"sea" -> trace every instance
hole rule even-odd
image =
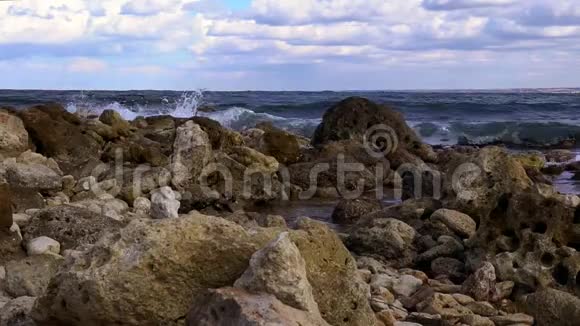
[[[0,106],[24,108],[37,104],[52,102],[62,103],[70,112],[87,112],[98,114],[106,109],[114,109],[130,120],[140,116],[169,115],[177,117],[205,116],[218,121],[224,126],[238,130],[255,126],[259,122],[268,121],[279,127],[310,138],[322,119],[324,112],[334,104],[347,97],[360,96],[391,107],[403,113],[407,121],[426,142],[435,145],[453,145],[459,143],[481,144],[500,143],[514,145],[551,146],[568,139],[580,139],[580,88],[558,89],[461,90],[419,91],[321,91],[317,92],[283,91],[274,92],[258,91],[243,91],[221,92],[205,90],[181,91],[138,90],[126,91],[50,90],[0,90]],[[560,188],[565,187],[568,192],[580,193],[580,185],[567,179],[556,180]]]
[[[560,141],[580,135],[580,89],[537,89],[470,91],[368,91],[276,92],[247,91],[243,92],[184,91],[87,91],[75,90],[69,91],[35,90],[0,90],[0,106],[27,107],[40,103],[55,102],[63,104],[69,111],[90,110],[97,114],[106,109],[118,110],[127,120],[142,116],[169,114],[177,117],[206,116],[218,121],[223,125],[238,130],[255,126],[258,122],[269,121],[277,126],[305,136],[311,136],[326,110],[338,101],[351,96],[361,96],[392,107],[404,114],[407,121],[425,141],[431,144],[455,144],[459,142],[480,143],[501,142],[515,144],[519,143],[545,145],[556,144]]]

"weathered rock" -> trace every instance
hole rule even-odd
[[[60,244],[56,241],[50,238],[44,236],[33,239],[28,242],[26,246],[28,255],[31,256],[37,255],[52,254],[56,255],[60,254]]]
[[[463,292],[479,301],[492,301],[496,296],[495,290],[496,288],[496,277],[494,265],[486,261],[481,267],[464,282],[463,287]]]
[[[456,259],[447,257],[441,257],[436,259],[431,262],[431,271],[436,275],[445,275],[455,279],[465,277],[465,272],[464,263]]]
[[[549,162],[561,163],[573,160],[574,159],[576,154],[569,150],[565,149],[556,149],[554,150],[550,150],[545,153],[546,159]]]
[[[5,267],[6,269],[6,278],[4,282],[4,290],[13,297],[30,296],[36,297],[42,295],[46,290],[51,279],[56,273],[63,262],[63,258],[55,255],[38,255],[19,260],[15,260],[7,263]]]
[[[129,138],[125,138],[109,143],[104,147],[101,159],[106,162],[115,162],[120,160],[136,164],[148,164],[155,167],[166,166],[170,163],[169,156],[171,153],[171,149],[164,145],[153,140],[136,135]]]
[[[260,151],[267,155],[274,157],[280,163],[285,165],[297,163],[300,158],[301,154],[300,146],[297,137],[294,135],[279,129],[272,126],[268,126],[265,131],[258,147]]]
[[[489,318],[494,322],[496,326],[525,325],[530,325],[528,326],[534,325],[534,318],[528,315],[523,314],[515,314],[500,316],[496,316]],[[570,324],[564,324],[560,322],[564,319],[557,319],[558,322],[555,324],[543,324],[539,323],[538,326],[545,325],[575,325],[574,322]]]
[[[380,142],[386,142],[389,144],[371,144],[392,153],[399,148],[404,149],[426,161],[433,160],[435,155],[430,147],[423,144],[412,128],[409,127],[401,114],[386,106],[382,106],[363,98],[351,97],[340,102],[329,109],[325,114],[322,122],[317,129],[313,138],[312,143],[317,146],[334,141],[354,139],[363,143],[365,136],[372,139],[374,135],[368,135],[369,129],[381,125],[386,126],[377,132],[389,133],[388,139],[379,139]],[[391,128],[390,132],[387,128]],[[391,148],[383,148],[386,146]]]
[[[580,299],[573,295],[560,291],[552,289],[546,289],[526,296],[522,301],[522,305],[524,309],[528,314],[534,316],[537,326],[549,326],[553,325],[572,326],[577,324],[580,319]]]
[[[21,236],[19,227],[14,223],[11,228],[7,229],[0,229],[0,266],[11,260],[23,258],[26,255],[21,245],[22,241],[22,236]]]
[[[0,183],[0,231],[9,229],[13,224],[12,198],[10,190],[8,185]]]
[[[342,199],[335,208],[333,212],[332,217],[333,221],[339,224],[354,224],[361,217],[370,213],[381,210],[381,205],[379,201],[371,199],[354,199],[350,200]]]
[[[6,171],[6,180],[12,187],[30,189],[40,191],[58,190],[58,189],[62,188],[62,177],[54,171],[46,166],[37,164],[22,164],[16,163],[14,164],[8,164]]]
[[[416,254],[413,247],[413,242],[417,233],[412,227],[405,223],[395,219],[388,218],[386,219],[375,219],[364,225],[356,225],[354,229],[346,240],[347,247],[358,254],[366,254],[377,255],[388,260],[396,266],[399,267],[407,266],[413,259]]]
[[[464,305],[475,314],[482,316],[489,317],[490,317],[498,315],[498,310],[492,305],[488,302],[482,301],[476,301],[468,303]]]
[[[397,279],[394,283],[392,287],[393,292],[400,296],[409,297],[419,290],[423,284],[423,282],[415,277],[410,275],[403,275]]]
[[[175,192],[169,187],[162,187],[152,193],[151,198],[151,216],[156,219],[175,218],[179,217],[179,213],[180,202],[176,198]]]
[[[412,323],[417,323],[418,325],[427,326],[441,326],[443,325],[443,321],[441,316],[439,315],[435,315],[423,313],[419,313],[415,312],[410,314],[409,315],[406,320],[407,322]]]
[[[151,212],[151,210],[152,204],[150,200],[144,197],[138,197],[133,203],[133,212],[138,215],[141,216],[149,216]]]
[[[460,318],[460,321],[464,324],[471,326],[495,326],[495,323],[489,319],[489,318],[476,315],[465,315]]]
[[[456,238],[448,236],[442,236],[437,239],[437,245],[422,253],[417,256],[416,261],[420,263],[430,262],[437,258],[442,257],[455,257],[464,251],[464,246]]]
[[[253,325],[258,326],[281,325],[300,325],[325,326],[330,325],[317,315],[293,308],[282,303],[272,295],[264,294],[251,294],[240,289],[226,288],[208,291],[195,301],[186,319],[186,325],[191,326],[240,326]]]
[[[101,146],[95,139],[88,135],[83,134],[79,119],[74,115],[66,111],[61,105],[46,105],[36,106],[20,112],[20,118],[22,119],[32,141],[36,146],[38,152],[48,157],[54,158],[65,173],[73,175],[77,177],[82,174],[86,175],[94,163],[100,157]]]
[[[298,249],[291,240],[288,233],[281,233],[278,238],[259,251],[254,254],[250,260],[250,266],[242,276],[235,282],[234,286],[240,288],[256,293],[262,292],[274,295],[274,296],[285,304],[300,310],[306,311],[319,316],[318,306],[314,299],[311,286],[308,282],[305,263]]]
[[[467,214],[477,222],[488,217],[507,195],[523,191],[530,188],[532,183],[521,164],[503,149],[496,147],[486,147],[477,152],[470,154],[462,154],[454,153],[444,159],[440,157],[443,172],[446,177],[445,186],[447,195],[445,201],[444,206]]]
[[[476,231],[476,222],[469,216],[460,212],[452,210],[446,209],[438,209],[431,217],[431,221],[440,221],[449,228],[460,236],[468,238],[474,235]]]
[[[201,127],[192,121],[188,121],[177,129],[175,142],[173,148],[173,154],[171,158],[172,170],[172,184],[179,190],[186,189],[192,182],[196,183],[204,168],[210,161],[212,153],[212,147],[208,135],[201,128]]]
[[[35,326],[35,323],[31,320],[29,316],[35,302],[36,298],[34,297],[19,297],[8,302],[4,307],[0,308],[0,326],[11,326],[15,325],[22,326]]]
[[[20,118],[6,110],[0,108],[0,154],[8,155],[12,156],[24,151],[28,148],[28,134]]]
[[[191,119],[203,129],[203,131],[207,133],[211,143],[213,150],[222,150],[226,152],[233,147],[240,146],[244,146],[244,140],[241,134],[233,130],[226,128],[222,127],[219,122],[210,119],[205,117],[195,117]]]
[[[202,294],[204,289],[230,286],[244,273],[252,254],[272,240],[278,232],[274,229],[258,229],[251,232],[223,219],[195,214],[177,219],[153,220],[136,219],[118,232],[108,234],[87,251],[72,259],[53,279],[46,294],[40,298],[34,310],[34,318],[41,323],[123,324],[128,325],[155,324],[177,324],[191,306],[192,298]],[[374,317],[368,304],[365,291],[356,278],[356,267],[353,259],[332,230],[322,224],[304,220],[298,223],[299,230],[291,232],[291,237],[305,260],[308,279],[312,285],[314,297],[324,318],[333,325],[373,325]]]
[[[123,136],[129,136],[131,133],[131,125],[122,117],[120,113],[114,110],[107,109],[103,111],[99,118],[100,121],[105,124],[111,126],[113,131],[114,135]]]
[[[421,303],[417,307],[417,311],[432,314],[436,314],[440,315],[444,318],[457,318],[462,316],[467,315],[473,314],[469,309],[464,307],[457,302],[451,295],[439,293],[435,293],[432,297]]]
[[[23,230],[24,241],[28,241],[41,236],[46,236],[60,242],[62,250],[73,249],[80,245],[89,244],[93,244],[103,235],[124,226],[124,224],[120,222],[103,215],[92,212],[86,209],[67,205],[52,207],[41,210],[35,214],[30,222]]]

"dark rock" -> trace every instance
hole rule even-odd
[[[46,105],[36,106],[20,112],[20,117],[23,121],[31,140],[36,147],[38,152],[48,157],[54,158],[58,163],[63,172],[78,177],[82,174],[87,175],[90,169],[91,164],[100,157],[101,147],[97,141],[88,135],[84,134],[79,118],[67,111],[60,105],[52,104]]]
[[[25,241],[29,241],[40,236],[46,236],[60,242],[62,250],[73,249],[81,245],[94,243],[104,234],[120,228],[124,226],[124,224],[106,216],[94,213],[86,209],[67,205],[63,205],[44,209],[36,213],[32,218],[30,222],[23,230],[23,236]]]
[[[21,260],[15,260],[6,264],[6,270],[5,289],[7,293],[14,297],[29,296],[35,297],[43,294],[47,288],[50,281],[60,266],[63,262],[63,258],[55,255],[45,255],[39,255],[31,256]]]
[[[434,154],[429,146],[423,144],[412,128],[407,125],[402,115],[389,107],[376,104],[366,99],[358,97],[351,97],[340,102],[329,109],[325,114],[322,122],[317,129],[312,141],[313,145],[318,146],[334,141],[345,140],[353,140],[364,141],[364,138],[371,128],[380,125],[388,126],[395,134],[385,136],[392,139],[378,139],[379,142],[390,142],[390,145],[383,143],[372,144],[381,148],[387,146],[386,152],[393,152],[399,147],[404,149],[417,156],[425,161],[432,161]]]
[[[347,225],[348,224],[354,224],[361,217],[370,213],[381,210],[381,205],[379,201],[375,199],[360,199],[346,200],[346,199],[340,201],[333,211],[332,218],[335,223]]]
[[[191,119],[202,128],[202,130],[208,134],[210,141],[214,150],[222,150],[226,151],[231,148],[237,146],[243,146],[244,142],[242,136],[238,133],[232,130],[225,128],[218,122],[208,118],[202,117],[195,117]]]
[[[301,154],[298,138],[294,135],[269,125],[265,130],[260,146],[260,150],[267,155],[273,156],[275,158],[281,163],[285,165],[297,163],[299,161]]]
[[[547,175],[556,176],[560,175],[565,171],[565,167],[561,165],[548,165],[541,169],[541,171],[542,173]]]
[[[11,260],[20,259],[26,256],[25,250],[21,247],[22,240],[18,232],[9,230],[10,229],[0,230],[0,267]]]
[[[563,326],[577,326],[580,319],[580,299],[570,294],[560,291],[552,289],[546,289],[527,296],[522,300],[522,304],[524,311],[535,318],[536,325],[541,326],[550,326],[554,325]]]
[[[214,290],[208,290],[194,302],[186,320],[186,325],[191,326],[239,326],[254,325],[258,326],[275,325],[300,325],[323,326],[329,325],[318,315],[293,308],[282,303],[272,295],[264,294],[252,294],[240,289],[228,288]]]
[[[121,115],[120,113],[114,110],[107,109],[103,111],[99,118],[101,122],[112,127],[112,130],[115,135],[126,137],[130,135],[132,127]]]

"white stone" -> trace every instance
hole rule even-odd
[[[37,255],[50,254],[56,254],[56,255],[60,254],[60,250],[61,248],[60,243],[53,239],[42,236],[44,237],[39,237],[31,240],[27,245],[27,252],[29,256]]]
[[[163,187],[154,191],[151,196],[151,215],[154,219],[177,218],[179,217],[178,211],[180,207],[180,202],[176,200],[176,196],[173,190],[169,187]]]
[[[290,238],[289,233],[285,232],[279,235],[278,238],[271,242],[264,248],[253,254],[250,260],[249,267],[241,277],[235,282],[234,286],[240,288],[257,293],[262,292],[274,295],[282,302],[292,307],[320,315],[317,303],[314,299],[312,287],[308,281],[306,269],[306,264],[299,250]]]
[[[403,275],[397,279],[394,283],[392,287],[393,292],[401,296],[409,297],[419,290],[423,284],[421,280],[411,275]]]
[[[152,205],[150,200],[144,197],[140,197],[136,199],[135,200],[133,204],[133,212],[138,215],[143,216],[149,216],[151,212],[151,205]]]

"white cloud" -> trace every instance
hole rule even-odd
[[[71,72],[84,73],[98,73],[107,70],[108,66],[106,62],[100,60],[88,58],[78,58],[71,61],[67,66],[67,70]]]

